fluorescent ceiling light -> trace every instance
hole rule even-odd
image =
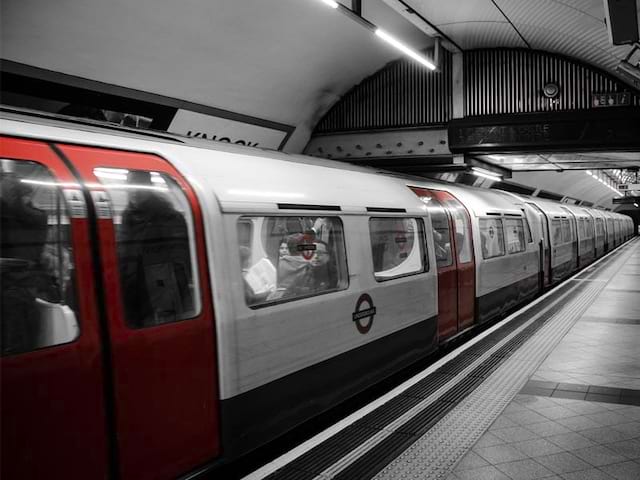
[[[436,70],[436,66],[430,61],[425,57],[402,43],[387,33],[379,28],[374,31],[376,35],[381,38],[394,47],[413,59],[425,66],[431,70]]]
[[[638,203],[634,203],[635,208],[636,207],[639,207]]]
[[[332,8],[337,9],[339,5],[338,4],[336,1],[332,0],[322,0],[322,2]]]
[[[472,172],[474,175],[490,179],[496,181],[500,181],[502,180],[502,176],[498,174],[491,172],[491,171],[476,167],[472,167]]]

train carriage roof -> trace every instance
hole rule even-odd
[[[316,206],[340,207],[343,212],[366,212],[368,207],[376,209],[403,209],[410,214],[425,215],[425,206],[410,191],[383,175],[377,175],[375,170],[356,167],[343,169],[339,162],[316,161],[275,151],[238,146],[204,140],[184,139],[177,141],[171,136],[157,138],[152,135],[115,131],[91,125],[78,125],[54,119],[39,120],[12,113],[2,112],[2,130],[4,134],[23,137],[156,154],[165,158],[193,182],[205,190],[212,189],[224,210],[283,210],[277,205]]]

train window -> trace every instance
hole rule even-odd
[[[433,231],[434,243],[436,260],[438,268],[452,265],[453,261],[450,231],[449,218],[442,206],[438,203],[436,199],[429,198],[428,209],[431,219]]]
[[[562,224],[559,218],[554,218],[551,222],[551,233],[553,240],[553,245],[558,245],[562,243]]]
[[[577,220],[578,224],[578,233],[580,238],[582,239],[586,238],[585,220],[584,218],[580,218]]]
[[[238,222],[239,255],[244,287],[245,301],[251,308],[346,289],[348,285],[348,273],[342,221],[336,217],[326,217],[307,216],[303,217],[241,217]],[[252,237],[246,239],[247,231]]]
[[[425,272],[428,268],[424,247],[424,227],[421,219],[409,218],[369,218],[369,228],[375,279],[380,282],[403,276]]]
[[[466,214],[461,211],[462,208],[458,202],[448,202],[450,207],[449,211],[450,211],[453,217],[454,229],[456,236],[456,243],[458,250],[458,263],[469,263],[472,259],[471,237]]]
[[[571,231],[571,226],[569,220],[565,218],[564,217],[561,221],[562,227],[562,239],[563,243],[566,243],[571,242],[572,238]]]
[[[499,256],[503,256],[505,253],[504,236],[502,223],[502,219],[486,218],[479,219],[481,243],[482,250],[484,259],[487,259]]]
[[[1,219],[0,272],[1,277],[0,318],[0,347],[2,355],[11,355],[70,342],[79,336],[79,328],[76,315],[75,277],[69,216],[66,202],[56,181],[47,168],[35,162],[1,159],[0,164],[0,215]]]
[[[147,171],[104,168],[95,168],[94,173],[107,190],[111,201],[115,229],[121,288],[126,322],[130,328],[144,328],[194,318],[200,310],[194,227],[190,205],[184,193],[174,179],[164,173]]]
[[[523,223],[521,219],[514,219],[504,218],[504,228],[506,235],[506,240],[508,253],[511,254],[521,252],[525,250],[525,236]]]
[[[528,222],[527,218],[523,218],[524,227],[524,231],[527,244],[528,243],[532,243],[533,241],[532,235],[529,222]]]

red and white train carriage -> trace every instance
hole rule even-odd
[[[497,317],[632,237],[630,218],[591,209],[564,208],[552,202],[431,181],[380,174],[370,170],[279,153],[149,133],[138,133],[5,111],[1,119],[2,281],[2,474],[4,478],[98,478],[116,474],[121,478],[171,478],[246,453],[430,353],[442,342],[475,325]]]

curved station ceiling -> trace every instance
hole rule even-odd
[[[236,118],[247,118],[280,126],[289,132],[281,147],[290,152],[304,152],[317,124],[350,90],[403,55],[373,33],[372,27],[380,27],[413,48],[432,57],[436,37],[452,55],[483,48],[514,48],[558,54],[598,69],[629,86],[630,91],[638,94],[638,86],[617,67],[635,53],[632,45],[612,46],[605,22],[603,0],[459,0],[446,2],[433,0],[341,0],[341,9],[330,8],[323,0],[231,1],[191,0],[172,2],[165,0],[110,1],[72,0],[45,2],[37,0],[4,0],[0,6],[3,68],[59,80],[109,89],[118,88],[133,95],[140,92],[231,113]],[[480,157],[481,161],[518,172],[548,170],[552,172],[514,173],[514,182],[558,190],[568,196],[604,205],[614,192],[593,176],[574,171],[572,179],[559,186],[544,177],[572,168],[543,168],[565,164],[621,169],[620,175],[628,174],[629,168],[640,167],[640,152],[634,150],[601,154],[569,151]],[[624,180],[610,169],[608,183]]]

